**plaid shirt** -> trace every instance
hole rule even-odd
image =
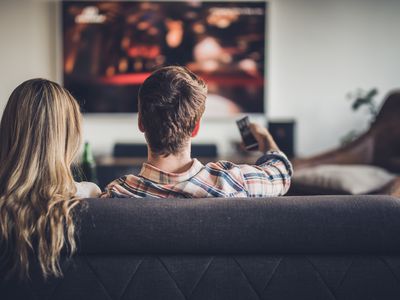
[[[218,197],[263,197],[284,195],[289,189],[292,172],[292,167],[290,162],[282,152],[273,151],[269,151],[260,158],[255,165],[237,165],[227,161],[212,162],[204,165],[196,159],[193,159],[193,163],[190,169],[183,173],[178,174],[165,172],[145,162],[139,175],[127,175],[115,180],[108,185],[102,197],[112,198],[115,197],[146,197],[169,198],[195,198]]]

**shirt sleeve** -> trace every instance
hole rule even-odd
[[[241,166],[244,183],[249,197],[255,197],[278,196],[286,194],[289,189],[293,172],[293,168],[292,165],[284,153],[277,151],[268,151],[257,160],[256,164],[252,166],[248,165],[243,165]]]
[[[126,176],[123,176],[113,181],[106,186],[105,191],[99,196],[102,198],[127,198],[134,197],[134,195],[127,189],[126,182]]]

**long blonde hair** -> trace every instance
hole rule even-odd
[[[43,276],[61,276],[60,257],[63,247],[71,254],[76,250],[75,233],[72,210],[80,201],[75,199],[76,189],[71,171],[71,167],[81,144],[81,115],[78,104],[69,92],[56,83],[43,79],[33,79],[24,82],[13,91],[5,108],[0,125],[0,264],[0,270],[6,266],[10,273],[16,273],[21,277],[29,276],[29,262],[33,255],[37,257]]]

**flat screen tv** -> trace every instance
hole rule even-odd
[[[266,2],[216,2],[182,1],[178,2],[112,1],[62,1],[63,59],[63,84],[81,102],[83,113],[137,113],[137,96],[140,85],[159,66],[175,65],[186,66],[207,81],[209,91],[206,108],[206,116],[234,116],[240,113],[265,114],[265,87]]]

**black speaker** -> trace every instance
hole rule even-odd
[[[192,157],[196,157],[213,158],[217,158],[218,156],[218,150],[217,145],[213,144],[192,144],[191,153]]]
[[[114,146],[113,157],[132,157],[147,158],[147,145],[138,143],[116,143]],[[218,156],[218,150],[216,144],[192,144],[191,153],[193,157],[201,157],[214,158]]]
[[[147,158],[147,146],[146,144],[138,143],[116,143],[114,146],[113,153],[113,157],[132,157]]]
[[[286,120],[284,121],[270,121],[267,126],[271,134],[275,140],[280,149],[290,158],[294,157],[295,155],[294,137],[295,133],[295,120]]]

